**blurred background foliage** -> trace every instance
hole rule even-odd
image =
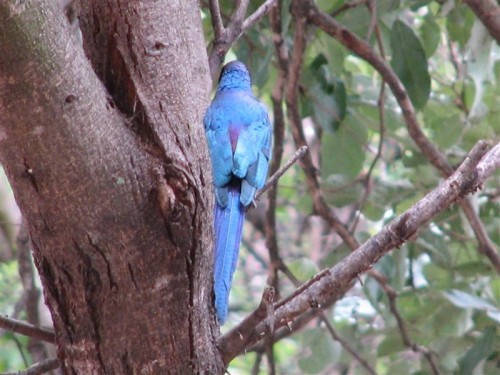
[[[425,356],[404,344],[398,318],[402,319],[411,342],[430,350],[442,374],[500,374],[500,281],[494,267],[480,251],[471,227],[458,207],[453,206],[424,227],[414,239],[382,258],[375,267],[397,293],[395,304],[399,316],[394,314],[388,295],[375,280],[363,276],[345,296],[325,311],[325,316],[339,337],[344,341],[379,374],[432,374]],[[375,69],[319,29],[310,26],[305,59],[300,78],[300,108],[304,131],[321,180],[321,188],[327,201],[358,241],[363,242],[439,184],[441,176],[411,140],[397,102],[388,88],[381,94],[382,79]],[[403,83],[418,113],[418,118],[426,135],[446,156],[450,165],[456,166],[479,139],[497,140],[500,128],[500,49],[468,7],[459,0],[376,0],[375,18],[364,1],[317,0],[318,6],[379,51],[383,46],[383,54]],[[323,268],[332,266],[351,251],[327,224],[314,215],[303,171],[296,164],[279,182],[277,216],[279,255],[296,279],[303,282]],[[370,371],[351,355],[320,319],[313,319],[299,331],[279,340],[273,347],[274,366],[278,374],[366,374]],[[240,258],[231,295],[229,321],[221,330],[228,331],[257,306],[269,276],[269,257],[265,244],[263,216],[265,203],[248,215]],[[17,274],[15,235],[20,223],[4,176],[0,180],[0,314],[22,317],[22,285]],[[238,58],[248,65],[252,73],[255,93],[272,109],[271,95],[277,80],[276,52],[269,20],[265,17],[236,41],[226,60]],[[500,243],[499,218],[500,185],[497,173],[471,200],[489,236],[496,246]],[[20,368],[30,360],[26,338],[0,330],[0,371]],[[265,374],[271,371],[261,348],[234,359],[228,370],[231,374]],[[285,45],[291,50],[293,32],[288,0],[283,0],[281,14]],[[201,13],[207,44],[214,38],[207,1],[201,1]],[[279,272],[279,295],[285,296],[295,289],[293,280]],[[284,141],[285,159],[294,153],[295,147],[287,126]],[[220,1],[223,15],[227,19],[232,12],[233,1]],[[251,1],[250,14],[262,1]],[[378,25],[379,44],[373,28],[374,21]]]

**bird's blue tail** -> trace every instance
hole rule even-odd
[[[227,206],[223,208],[216,202],[215,207],[215,226],[216,246],[214,278],[215,302],[217,317],[220,324],[224,323],[227,317],[228,309],[228,301],[233,275],[237,262],[245,214],[245,207],[241,204],[239,188],[231,186],[228,192],[228,202]]]

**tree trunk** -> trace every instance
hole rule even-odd
[[[202,123],[209,92],[209,73],[197,1],[166,1],[151,2],[83,0],[77,4],[83,35],[83,49],[63,13],[52,0],[20,2],[12,0],[0,2],[0,161],[5,169],[28,227],[33,245],[35,261],[43,283],[45,300],[51,311],[57,338],[59,360],[64,373],[80,374],[221,373],[223,365],[214,342],[218,332],[212,305],[212,203],[210,170]]]

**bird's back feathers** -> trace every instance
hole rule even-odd
[[[252,203],[257,190],[263,187],[267,175],[272,139],[272,129],[265,107],[252,95],[250,76],[248,71],[243,63],[236,61],[229,63],[223,68],[216,95],[206,113],[204,120],[205,131],[211,157],[216,198],[215,217],[216,247],[214,280],[215,302],[218,320],[222,324],[227,319],[228,299],[233,275],[237,261],[246,207]]]

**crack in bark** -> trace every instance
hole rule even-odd
[[[129,273],[130,277],[131,280],[133,285],[134,285],[135,289],[139,289],[137,282],[136,282],[132,266],[130,263],[127,263]]]
[[[111,267],[111,265],[106,256],[104,251],[102,250],[94,239],[93,240],[91,236],[88,232],[86,235],[88,241],[90,245],[101,257],[105,263],[106,267],[107,275],[108,276],[110,289],[116,292],[118,288],[118,285],[115,280],[112,274]]]
[[[127,374],[133,374],[133,369],[129,360],[129,355],[127,350],[126,349],[124,353],[121,357],[120,355],[120,361],[124,371],[123,374],[129,375]]]
[[[67,313],[71,309],[71,304],[68,304],[67,298],[65,295],[64,289],[61,289],[61,294],[59,291],[55,274],[52,270],[52,267],[49,260],[37,251],[35,254],[35,260],[38,260],[38,267],[41,271],[40,274],[43,278],[44,282],[44,293],[48,293],[51,297],[47,300],[53,299],[56,303],[51,305],[55,312],[57,314],[64,324],[60,329],[64,332],[70,343],[73,344],[73,334],[75,333],[75,329]]]
[[[23,177],[24,177],[30,182],[37,194],[40,194],[38,184],[35,178],[35,176],[32,168],[27,162],[25,158],[23,162],[25,169],[23,173]]]
[[[101,352],[101,348],[102,338],[100,334],[100,319],[99,312],[101,309],[99,298],[96,298],[102,289],[102,283],[99,271],[94,267],[91,256],[87,254],[83,248],[78,245],[77,241],[73,238],[73,244],[76,251],[80,258],[84,262],[84,267],[80,267],[80,272],[84,286],[84,290],[85,306],[88,312],[88,316],[90,317],[90,323],[92,327],[90,334],[93,339],[93,343],[95,347],[95,353],[97,361],[100,367],[106,372],[106,367]]]

